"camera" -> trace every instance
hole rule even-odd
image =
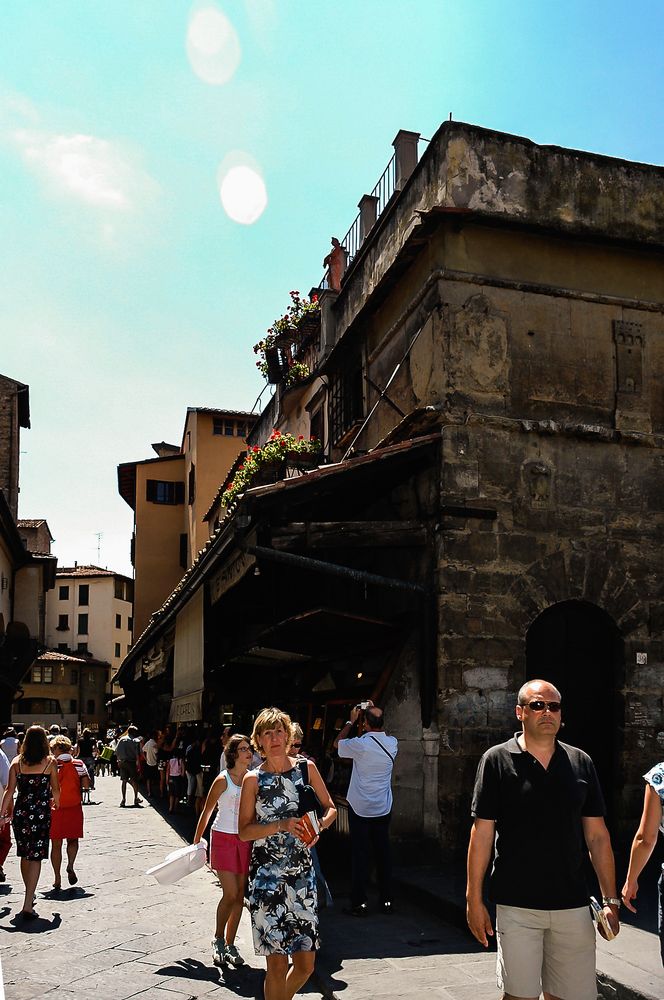
[[[363,711],[367,710],[369,707],[369,702],[367,701],[363,701],[356,706],[356,709]]]

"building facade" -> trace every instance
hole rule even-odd
[[[395,775],[395,829],[403,838],[424,837],[448,854],[465,849],[474,771],[482,751],[513,733],[515,694],[526,679],[545,675],[563,692],[567,739],[595,757],[617,842],[625,842],[640,812],[641,774],[662,753],[664,655],[664,169],[550,146],[461,123],[445,122],[417,161],[417,133],[398,133],[387,192],[379,185],[360,202],[360,214],[344,240],[347,266],[339,283],[330,272],[321,283],[318,331],[295,349],[306,353],[312,376],[295,386],[282,382],[248,439],[260,449],[276,431],[322,437],[321,467],[305,473],[286,467],[278,482],[253,481],[229,511],[222,509],[219,491],[208,513],[210,541],[163,604],[121,668],[121,683],[137,703],[154,691],[160,707],[175,703],[212,720],[231,702],[239,721],[270,699],[293,709],[311,742],[323,755],[353,703],[366,696],[385,705],[389,728],[401,740]],[[195,633],[203,664],[196,679],[181,672],[175,650]],[[590,695],[599,708],[588,716]]]
[[[112,679],[131,647],[133,632],[132,608],[133,580],[110,570],[88,565],[58,568],[54,588],[48,595],[46,640],[50,650],[78,657],[88,657],[97,664],[106,664],[105,692],[108,698],[113,696]]]
[[[45,544],[42,551],[30,551],[17,524],[19,482],[20,429],[30,427],[29,386],[0,375],[0,724],[9,721],[13,702],[20,693],[22,681],[45,642],[45,619],[46,593],[54,585],[56,561]]]
[[[23,684],[21,698],[13,704],[12,722],[26,725],[38,724],[47,728],[53,724],[68,727],[71,738],[75,740],[77,732],[87,727],[97,732],[105,732],[108,715],[106,704],[106,692],[109,663],[89,657],[74,656],[52,650],[47,650],[38,656]]]
[[[188,409],[180,447],[161,442],[152,446],[158,457],[118,466],[118,486],[120,494],[134,512],[134,533],[132,543],[132,562],[135,572],[135,635],[141,635],[150,618],[176,586],[208,539],[209,533],[204,517],[222,480],[240,452],[246,447],[246,437],[255,418],[251,413],[201,407]]]

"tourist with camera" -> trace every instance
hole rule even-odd
[[[339,733],[334,744],[340,757],[352,760],[353,764],[348,792],[352,879],[350,908],[346,912],[355,916],[364,916],[368,913],[367,888],[371,850],[375,861],[381,912],[388,913],[392,911],[391,867],[389,828],[393,800],[391,785],[393,767],[398,750],[397,739],[384,733],[384,712],[369,700],[356,705],[351,711],[350,717]],[[351,738],[350,733],[357,726],[358,735]]]

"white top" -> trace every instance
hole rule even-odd
[[[0,748],[5,754],[10,763],[14,760],[18,753],[19,740],[13,736],[7,736],[0,743]]]
[[[398,743],[396,738],[388,735],[381,730],[363,734],[363,736],[340,740],[338,744],[339,757],[353,760],[353,766],[347,799],[354,812],[361,817],[378,817],[386,815],[391,811],[393,800],[391,786],[393,763],[388,754],[394,759],[398,751]]]
[[[5,789],[8,783],[9,778],[10,762],[2,749],[0,749],[0,788],[4,792]]]
[[[226,777],[226,788],[219,797],[217,805],[217,813],[212,826],[212,831],[234,834],[238,834],[238,822],[241,786],[236,785],[227,771],[223,771],[220,776]]]
[[[143,746],[143,751],[145,758],[146,764],[151,767],[157,766],[158,758],[157,759],[158,749],[156,741],[150,737]]]

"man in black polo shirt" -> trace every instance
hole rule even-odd
[[[595,935],[583,872],[584,859],[588,851],[603,894],[604,911],[615,934],[619,929],[614,860],[604,816],[604,802],[592,760],[585,752],[556,740],[561,723],[560,692],[545,680],[532,680],[520,689],[515,710],[523,731],[484,754],[478,768],[471,810],[474,818],[468,853],[467,920],[473,935],[486,947],[493,930],[482,896],[483,881],[495,843],[494,863],[490,878],[490,896],[496,904],[496,928],[498,940],[498,983],[506,999],[525,998],[535,1000],[543,989],[545,1000],[596,1000]]]

